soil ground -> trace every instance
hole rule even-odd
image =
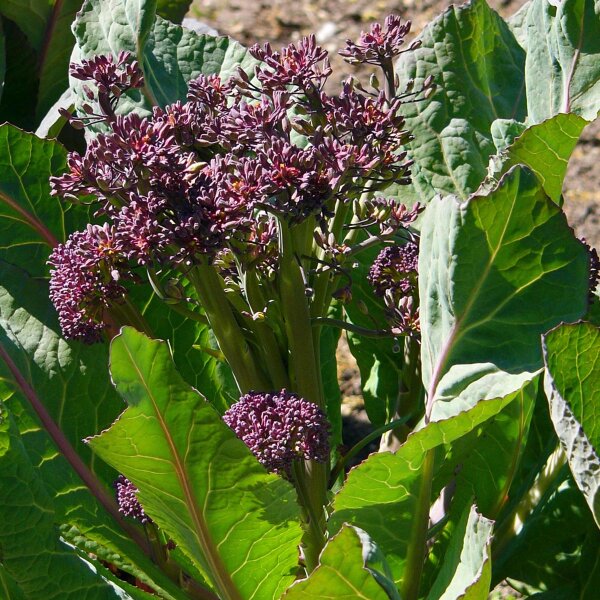
[[[277,48],[312,33],[316,34],[318,42],[329,51],[334,74],[328,83],[330,93],[335,93],[340,81],[357,71],[341,60],[336,51],[343,47],[346,39],[357,39],[361,31],[367,30],[372,22],[381,21],[389,14],[398,14],[413,23],[411,36],[417,35],[426,24],[453,3],[448,0],[194,0],[189,15],[216,29],[221,34],[228,35],[246,45],[267,41]],[[564,185],[565,212],[577,235],[600,250],[600,119],[585,129],[571,159]],[[361,395],[360,375],[343,337],[338,350],[338,372],[341,390],[344,397],[344,443],[350,447],[370,431]],[[527,0],[488,0],[489,4],[504,17],[514,14]],[[521,597],[506,584],[496,589],[490,597],[495,600]],[[369,451],[375,451],[377,446],[373,445]]]

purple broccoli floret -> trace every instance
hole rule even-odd
[[[241,397],[223,416],[224,421],[249,448],[256,457],[268,470],[287,477],[291,477],[291,468],[293,460],[312,460],[323,463],[329,459],[329,425],[324,413],[317,405],[283,389],[274,393],[251,392]]]

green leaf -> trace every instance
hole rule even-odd
[[[1,18],[0,20],[0,100],[1,102],[6,70],[6,44],[3,26]]]
[[[407,128],[416,137],[409,145],[409,153],[416,163],[411,169],[413,184],[396,192],[403,199],[428,201],[437,194],[454,194],[464,199],[476,190],[486,175],[489,157],[496,152],[491,133],[492,123],[497,119],[513,119],[524,121],[526,114],[523,75],[525,64],[525,55],[504,21],[482,0],[475,0],[460,7],[451,7],[426,27],[419,37],[423,45],[418,50],[401,55],[396,67],[401,85],[414,77],[416,89],[428,76],[432,76],[439,87],[434,96],[425,101],[405,104],[403,109]]]
[[[435,200],[428,206],[423,219],[419,260],[423,380],[429,391],[428,401],[432,420],[439,419],[458,404],[476,402],[485,390],[497,389],[496,395],[504,395],[522,386],[518,374],[539,369],[542,365],[540,335],[561,321],[577,320],[585,311],[587,291],[587,258],[585,248],[574,236],[562,212],[543,192],[535,176],[524,168],[515,167],[504,176],[495,190],[485,196],[475,196],[463,204],[453,197]]]
[[[539,123],[559,113],[573,112],[589,121],[594,120],[600,110],[600,5],[594,0],[565,0],[558,2],[547,0],[532,0],[522,20],[523,43],[527,53],[525,68],[525,79],[527,94],[528,122]]]
[[[333,327],[323,327],[321,332],[320,347],[320,357],[321,373],[324,389],[324,393],[327,403],[327,416],[331,427],[330,438],[330,444],[333,449],[342,444],[341,394],[337,374],[337,363],[336,352],[340,336],[340,330]],[[335,318],[339,317],[340,310],[334,308],[332,312],[337,314]]]
[[[37,94],[38,82],[36,63],[37,57],[35,52],[24,33],[12,21],[4,20],[3,25],[5,44],[5,55],[6,67],[3,91],[0,106],[0,123],[7,121],[26,129],[34,129],[34,117]]]
[[[402,355],[399,351],[400,347],[398,341],[391,338],[371,338],[348,332],[347,337],[350,350],[356,360],[360,371],[362,388],[366,411],[370,421],[374,427],[380,427],[394,418],[402,383]],[[360,253],[357,258],[357,263],[352,272],[352,300],[345,305],[346,316],[351,323],[369,329],[387,329],[388,325],[384,312],[383,300],[377,297],[367,279],[370,267],[381,248],[373,248]]]
[[[36,51],[40,51],[43,44],[47,21],[52,11],[52,6],[53,2],[48,0],[4,0],[0,6],[0,14],[14,22],[27,37],[31,45]]]
[[[80,456],[103,482],[110,487],[117,473],[92,455],[81,439],[108,426],[122,408],[122,402],[109,382],[107,347],[100,344],[90,346],[74,342],[67,342],[61,338],[55,312],[48,298],[47,282],[31,276],[19,269],[0,260],[0,347],[10,358]],[[39,423],[37,416],[23,396],[21,387],[4,361],[0,360],[0,398],[6,403],[19,427],[22,441],[33,464],[47,491],[54,499],[55,523],[60,527],[63,538],[134,575],[169,598],[178,598],[177,588],[152,563],[99,505]]]
[[[39,85],[36,108],[36,123],[38,123],[54,104],[68,88],[68,70],[70,59],[75,43],[75,39],[71,31],[71,26],[82,4],[82,0],[55,0],[52,12],[47,21],[44,36],[44,41],[37,60],[37,72],[39,79]]]
[[[518,582],[525,583],[528,597],[536,592],[549,594],[541,597],[588,600],[596,600],[600,578],[600,534],[581,494],[570,477],[546,497],[540,498],[537,510],[526,520],[520,533],[502,551],[494,563],[494,581],[500,581],[508,577],[519,588]]]
[[[495,181],[511,167],[521,163],[531,169],[539,179],[546,194],[555,202],[560,205],[563,182],[565,177],[569,158],[574,150],[580,135],[587,123],[584,119],[574,114],[559,114],[541,123],[531,126],[524,131],[498,156],[492,157],[491,162],[492,166],[491,173]]]
[[[438,576],[427,596],[427,600],[486,600],[488,597],[491,579],[491,545],[493,522],[479,514],[475,506],[471,506],[464,513],[453,533]]]
[[[230,38],[201,35],[169,22],[155,15],[156,3],[133,0],[86,0],[72,28],[78,41],[73,60],[88,59],[98,54],[116,54],[123,50],[131,52],[136,56],[144,72],[145,82],[143,93],[133,92],[119,102],[118,111],[125,114],[135,110],[146,115],[154,103],[161,106],[180,100],[186,100],[187,82],[201,74],[218,74],[225,80],[236,72],[238,65],[250,73],[257,62],[245,48]],[[80,82],[71,79],[71,87],[79,97],[78,106],[83,100]]]
[[[506,504],[512,484],[517,475],[525,445],[526,445],[538,386],[536,380],[522,388],[514,399],[498,413],[472,430],[469,434],[462,436],[446,446],[446,453],[434,480],[433,498],[438,496],[444,486],[451,485],[453,490],[452,502],[464,506],[470,504],[473,498],[483,516],[495,519]]]
[[[334,498],[333,504],[334,510],[329,522],[329,528],[332,533],[338,530],[345,521],[366,530],[386,556],[396,583],[402,582],[407,550],[410,543],[413,526],[413,517],[417,508],[420,472],[426,452],[444,444],[451,444],[497,414],[521,395],[522,389],[530,384],[531,374],[525,373],[520,376],[521,386],[512,393],[505,395],[500,388],[483,390],[470,408],[459,402],[448,404],[455,412],[442,419],[434,421],[410,434],[405,442],[395,454],[387,453],[372,454],[368,459],[350,471],[346,483]]]
[[[293,584],[283,596],[284,600],[342,599],[387,600],[391,598],[399,600],[398,592],[388,580],[388,588],[378,584],[378,579],[386,577],[379,572],[375,573],[369,566],[369,555],[375,550],[366,533],[349,526],[344,526],[339,533],[328,542],[321,555],[319,565],[308,578]],[[390,589],[390,594],[386,593],[386,589]]]
[[[568,460],[575,481],[585,498],[599,527],[600,521],[600,328],[588,323],[580,323],[573,325],[562,325],[544,336],[543,341],[546,372],[544,383],[550,407],[551,418]]]
[[[283,479],[266,473],[247,448],[223,422],[215,410],[194,390],[185,383],[175,369],[167,345],[163,342],[150,340],[131,328],[125,328],[111,345],[111,373],[118,391],[130,406],[108,430],[88,440],[93,450],[132,481],[140,491],[138,496],[146,511],[226,598],[277,598],[293,580],[297,561],[297,548],[302,534],[293,487]]]
[[[4,568],[29,600],[56,598],[78,600],[83,597],[91,599],[107,599],[120,597],[116,590],[110,586],[71,550],[59,537],[59,532],[54,523],[54,512],[52,500],[47,492],[18,435],[17,428],[5,407],[0,401],[0,520],[2,524],[0,531],[1,562]]]
[[[44,276],[48,273],[46,261],[52,247],[65,239],[70,232],[84,228],[89,219],[88,210],[84,206],[64,205],[58,198],[50,196],[49,177],[64,169],[66,162],[66,151],[58,142],[38,138],[35,134],[26,133],[11,125],[5,124],[0,127],[0,258],[22,267],[33,275]]]
[[[162,17],[174,23],[180,24],[187,13],[192,2],[192,0],[157,0],[157,14]]]

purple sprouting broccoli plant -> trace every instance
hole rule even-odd
[[[241,397],[239,401],[232,405],[223,416],[224,421],[249,448],[259,461],[270,471],[291,478],[293,462],[304,460],[325,463],[329,456],[329,425],[325,414],[317,405],[285,390],[274,393],[251,392]]]
[[[591,0],[584,20],[572,18],[574,1],[555,3],[541,28],[524,7],[525,28],[508,26],[480,0],[450,10],[418,39],[410,38],[410,23],[394,15],[347,43],[341,57],[373,73],[367,82],[351,76],[332,94],[330,56],[312,35],[278,50],[265,43],[245,50],[227,38],[211,39],[154,18],[157,2],[85,0],[74,27],[80,64],[71,65],[71,90],[58,103],[73,102],[77,113],[53,110],[41,126],[59,133],[70,151],[67,161],[60,141],[41,139],[9,125],[0,126],[0,380],[0,507],[0,580],[14,597],[87,596],[134,596],[132,588],[120,589],[120,578],[157,597],[203,600],[290,599],[350,594],[367,598],[488,596],[489,580],[522,579],[524,590],[582,596],[590,589],[589,548],[597,547],[597,413],[592,405],[599,387],[598,254],[575,238],[560,210],[560,183],[576,131],[599,110],[600,51],[588,45],[579,53],[552,23],[564,23],[569,39],[593,39],[597,22]],[[373,431],[352,445],[338,388],[335,352],[343,329],[361,375],[364,404]],[[557,545],[574,551],[531,565],[548,523],[557,524]],[[1,104],[2,115],[11,113],[16,67],[9,64]],[[54,65],[55,44],[45,38],[38,68]],[[16,23],[1,15],[0,36],[14,42]],[[33,101],[52,104],[43,71]],[[44,309],[48,272],[50,298],[59,315]],[[81,508],[81,481],[95,498]],[[135,55],[121,49],[131,42],[129,27],[135,26]],[[565,49],[545,67],[545,49]],[[544,81],[531,77],[532,64],[547,72]],[[56,458],[70,465],[56,481]],[[40,570],[38,557],[51,557],[51,569]],[[42,184],[51,173],[51,200]],[[379,449],[361,462],[360,451]],[[540,84],[557,93],[539,94]]]

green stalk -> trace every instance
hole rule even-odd
[[[266,366],[274,389],[278,390],[289,387],[290,383],[287,370],[282,355],[282,351],[278,343],[273,331],[267,322],[258,320],[253,323],[254,329],[260,349],[263,361]],[[260,287],[256,271],[254,269],[244,272],[244,288],[247,300],[251,310],[255,313],[265,310],[267,304]]]
[[[323,396],[321,376],[314,345],[309,308],[298,257],[295,255],[292,234],[286,223],[279,221],[280,245],[280,264],[279,289],[282,310],[289,347],[288,363],[292,390],[305,399],[317,404],[322,410],[326,411],[325,400]],[[308,519],[308,533],[304,541],[304,549],[309,573],[316,566],[320,552],[326,541],[326,521],[325,508],[329,465],[307,460],[294,470],[299,497],[307,513]]]
[[[188,273],[188,277],[195,289],[219,344],[220,349],[224,354],[232,370],[241,393],[246,393],[251,390],[268,390],[270,386],[264,374],[257,368],[250,348],[239,326],[222,286],[221,280],[213,267],[208,265],[198,265]]]
[[[404,572],[405,576],[402,581],[400,591],[403,600],[417,600],[419,596],[419,590],[422,572],[427,552],[428,528],[435,454],[435,449],[427,451],[423,462],[416,511],[413,516],[413,526],[410,538]]]

